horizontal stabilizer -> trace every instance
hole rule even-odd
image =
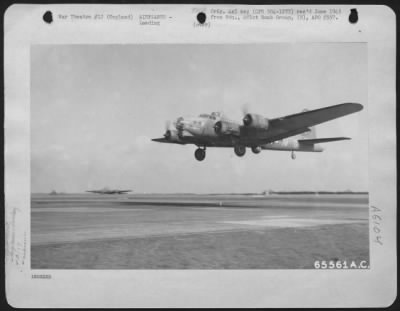
[[[320,143],[323,143],[337,141],[345,140],[349,140],[352,138],[346,137],[331,137],[333,138],[328,138],[310,139],[302,139],[297,141],[301,144],[312,145]]]
[[[363,105],[356,103],[344,103],[336,105],[318,109],[299,113],[269,120],[269,126],[268,131],[266,131],[263,137],[263,142],[267,143],[282,139],[309,131],[308,137],[301,137],[305,139],[313,139],[316,137],[312,133],[312,127],[316,125],[336,119],[359,111],[363,109]]]

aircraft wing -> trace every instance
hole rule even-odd
[[[308,111],[270,120],[270,127],[267,132],[265,139],[268,143],[277,140],[282,139],[308,131],[310,127],[350,114],[354,113],[363,109],[363,105],[356,103],[345,103],[319,109]]]
[[[164,137],[162,138],[155,138],[150,140],[157,142],[166,143],[181,144],[181,145],[185,144],[184,142],[169,140]]]

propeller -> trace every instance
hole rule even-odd
[[[171,129],[170,131],[171,123],[168,119],[165,124],[165,132],[164,136],[166,139],[170,139],[171,135]]]
[[[246,126],[250,126],[252,122],[252,118],[250,114],[246,114],[243,119],[243,124]]]
[[[251,113],[250,115],[249,112],[250,108],[248,103],[246,103],[242,105],[242,112],[244,117],[243,118],[243,123],[246,127],[247,126],[251,125],[252,121]]]
[[[170,130],[171,122],[172,121],[168,120],[165,122],[165,130]]]
[[[214,130],[216,134],[217,132],[217,134],[221,133],[222,127],[222,123],[221,121],[217,121],[214,125]]]
[[[179,117],[176,121],[175,124],[174,124],[177,130],[182,130],[183,128],[183,124],[180,122],[184,119],[183,117]]]
[[[246,104],[243,104],[241,108],[243,116],[246,116],[248,113],[249,115],[250,107],[248,103],[244,103]]]

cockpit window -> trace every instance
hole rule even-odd
[[[216,120],[216,119],[221,117],[221,113],[219,112],[212,112],[210,118],[214,120]]]
[[[199,117],[213,119],[211,120],[215,120],[221,117],[221,113],[219,112],[212,112],[210,116],[210,114],[200,114]]]

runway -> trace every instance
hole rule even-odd
[[[106,195],[82,194],[78,195],[32,195],[31,216],[31,265],[33,269],[223,269],[311,268],[315,259],[326,260],[368,260],[368,195],[272,195],[266,196],[244,195]]]

